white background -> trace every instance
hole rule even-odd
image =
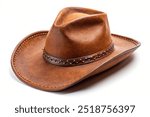
[[[85,117],[127,117],[140,117],[144,116],[146,117],[150,116],[149,109],[150,111],[150,5],[149,0],[80,0],[14,0],[0,0],[0,117],[61,117],[72,117],[70,116],[76,117],[80,116]],[[108,16],[111,32],[114,33],[131,37],[141,42],[141,46],[134,54],[134,55],[122,63],[110,70],[85,81],[69,89],[62,92],[47,92],[38,90],[30,87],[24,84],[18,80],[12,71],[10,64],[10,58],[14,48],[21,39],[27,35],[35,31],[42,30],[49,30],[57,14],[60,10],[67,6],[75,6],[86,7],[95,9],[106,12]],[[65,104],[74,108],[81,104],[86,104],[88,105],[93,104],[97,105],[106,104],[118,105],[123,104],[135,104],[136,106],[135,110],[133,114],[76,114],[75,112],[71,114],[15,114],[14,108],[20,105],[25,106],[53,106],[61,106],[65,105]]]

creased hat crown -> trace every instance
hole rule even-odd
[[[112,43],[109,26],[108,24],[107,15],[103,12],[98,11],[85,8],[72,7],[68,7],[60,11],[60,12],[56,18],[53,25],[52,25],[51,29],[47,35],[46,40],[45,48],[44,49],[46,53],[53,57],[56,57],[62,59],[68,59],[81,57],[86,56],[105,50],[110,47]]]

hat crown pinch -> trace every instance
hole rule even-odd
[[[90,9],[84,8],[69,7],[62,10],[60,12],[56,18],[56,19],[48,34],[47,34],[45,46],[44,50],[51,56],[63,59],[67,59],[76,58],[84,56],[86,56],[108,49],[108,48],[112,43],[110,31],[106,13]]]

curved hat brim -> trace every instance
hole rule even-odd
[[[14,72],[18,78],[27,84],[31,86],[42,90],[51,91],[59,91],[67,88],[91,76],[101,72],[111,67],[120,62],[129,56],[136,48],[140,46],[140,43],[132,39],[114,34],[111,35],[112,39],[114,43],[114,51],[108,56],[95,62],[83,65],[77,66],[65,67],[53,65],[46,62],[45,61],[42,56],[45,42],[48,31],[40,31],[31,34],[23,39],[17,46],[14,51],[12,55],[11,62],[12,67]]]

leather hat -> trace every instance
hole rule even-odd
[[[108,22],[106,13],[90,9],[84,8],[72,7],[68,7],[60,11],[53,24],[49,31],[39,31],[31,34],[24,38],[17,46],[12,54],[11,63],[14,72],[18,78],[27,84],[31,86],[42,90],[51,91],[59,91],[67,88],[83,80],[103,71],[113,66],[127,58],[130,54],[140,46],[139,42],[133,39],[115,34],[111,34]]]

